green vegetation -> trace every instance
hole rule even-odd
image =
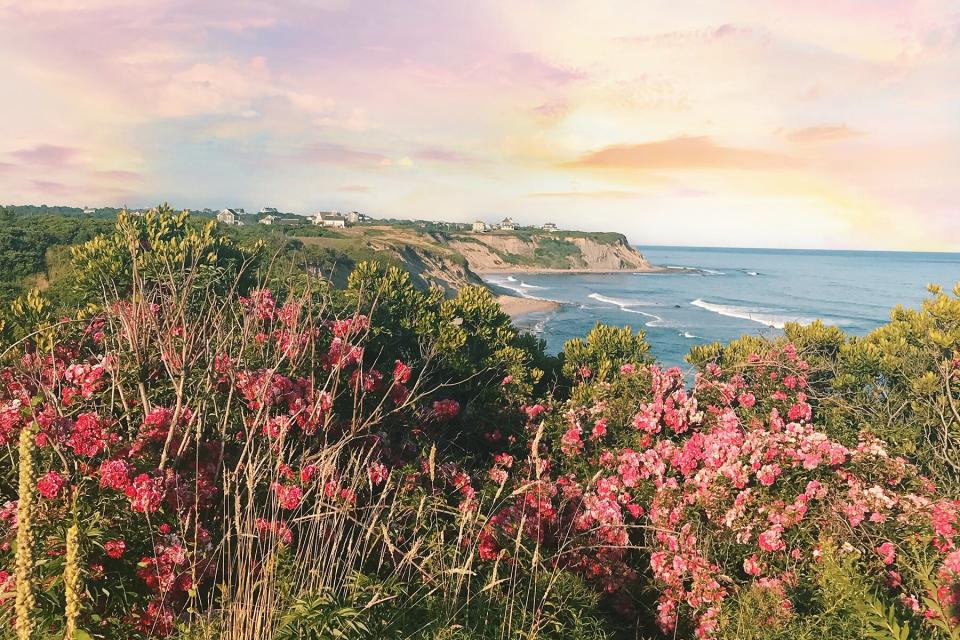
[[[486,288],[465,286],[452,298],[396,266],[359,261],[338,288],[303,264],[303,254],[357,241],[357,237],[292,238],[281,232],[224,229],[161,207],[144,217],[120,215],[112,227],[70,250],[68,276],[18,298],[5,313],[0,382],[0,638],[175,638],[193,640],[328,638],[447,640],[539,639],[956,640],[960,635],[960,471],[957,465],[960,392],[960,285],[950,294],[937,288],[919,310],[895,309],[890,323],[859,339],[819,324],[788,326],[781,338],[748,338],[693,349],[689,358],[698,376],[691,387],[680,370],[660,370],[642,332],[600,325],[550,358],[539,341],[517,331]]]

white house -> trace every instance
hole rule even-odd
[[[268,225],[272,225],[279,220],[279,217],[275,215],[267,215],[259,220],[260,224]]]
[[[506,231],[513,231],[517,228],[511,217],[505,217],[499,226],[500,229]]]
[[[265,214],[270,215],[274,215],[274,216],[278,214],[278,209],[271,207],[263,207],[259,212],[260,216]]]
[[[558,227],[555,223],[549,222],[542,224],[542,230],[550,232],[557,231]]]
[[[472,227],[472,231],[479,233],[485,232],[488,230],[487,223],[478,220],[473,222]]]
[[[325,227],[342,228],[346,227],[346,218],[337,212],[319,212],[312,218],[313,224]]]
[[[218,212],[216,218],[218,222],[229,225],[238,225],[242,224],[240,220],[240,215],[245,214],[244,209],[240,208],[224,208]]]

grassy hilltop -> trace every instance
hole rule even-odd
[[[302,224],[278,226],[257,224],[257,217],[251,215],[243,226],[218,225],[218,230],[246,247],[262,241],[281,269],[295,267],[326,276],[342,287],[348,275],[359,262],[374,260],[405,269],[419,287],[440,286],[449,296],[462,286],[482,283],[479,273],[503,271],[643,271],[652,268],[642,255],[630,246],[623,234],[606,232],[546,231],[524,228],[513,231],[470,232],[463,225],[393,220],[356,225],[342,229],[322,228],[304,218]],[[0,297],[9,300],[33,286],[46,289],[70,278],[69,247],[111,229],[118,210],[108,208],[87,216],[80,208],[23,206],[1,209],[0,248]],[[192,212],[193,225],[212,219],[209,213]]]

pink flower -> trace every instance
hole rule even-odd
[[[40,477],[37,482],[37,489],[42,496],[47,499],[53,499],[58,498],[66,483],[63,477],[57,471],[51,471]]]
[[[432,407],[432,417],[439,422],[446,422],[456,418],[460,411],[460,404],[452,398],[433,402]]]
[[[284,521],[269,521],[261,518],[257,518],[256,523],[256,527],[261,538],[273,537],[285,545],[290,545],[293,540],[292,533]]]
[[[783,528],[779,526],[775,526],[760,534],[758,538],[758,545],[763,551],[772,552],[780,551],[785,549],[785,544],[781,537]]]
[[[761,565],[756,555],[751,555],[750,557],[745,559],[743,563],[743,569],[746,574],[755,577],[760,575],[762,571]]]
[[[508,385],[512,383],[514,378],[512,375],[508,375],[503,378],[503,379],[501,384],[505,386],[506,385]]]
[[[110,558],[119,559],[123,555],[126,548],[125,542],[122,538],[117,540],[109,540],[104,544],[104,548],[107,554]]]
[[[93,457],[106,449],[108,436],[103,424],[97,415],[93,413],[86,413],[78,416],[75,421],[70,435],[66,442],[73,450],[76,455],[87,457]]]
[[[545,408],[540,404],[534,404],[536,405],[529,406],[525,408],[525,412],[529,420],[534,420],[540,415],[545,412]]]
[[[389,477],[389,470],[385,465],[379,462],[374,462],[369,465],[368,470],[368,475],[371,482],[374,486],[378,486],[386,481]]]
[[[561,438],[561,451],[569,456],[582,452],[583,448],[583,443],[581,439],[582,429],[578,426],[571,426],[564,434]]]
[[[396,384],[406,384],[410,379],[412,372],[411,368],[400,360],[396,360],[395,364],[393,377]]]
[[[608,423],[606,418],[602,418],[596,422],[593,428],[591,437],[594,439],[599,439],[603,437],[607,432],[607,427]]]
[[[776,463],[765,465],[758,470],[757,474],[757,478],[761,485],[766,486],[771,486],[780,475],[782,472],[779,466]]]
[[[103,462],[100,467],[99,471],[100,477],[100,486],[104,488],[111,488],[117,490],[124,490],[129,486],[130,482],[129,477],[133,470],[130,465],[126,461],[118,459],[111,459]]]
[[[875,548],[876,553],[881,556],[883,563],[888,566],[894,563],[896,559],[896,548],[894,544],[888,541],[880,545]]]
[[[741,406],[745,408],[752,408],[755,404],[756,400],[754,394],[747,392],[743,392],[738,397],[738,401]]]
[[[488,472],[488,477],[492,480],[499,485],[503,485],[507,481],[508,477],[508,472],[501,468],[496,466],[491,468]]]
[[[296,485],[289,486],[274,482],[271,487],[276,496],[281,508],[289,510],[296,509],[300,504],[303,494],[302,489]]]
[[[132,483],[126,487],[125,493],[130,500],[132,509],[143,513],[152,513],[159,509],[165,496],[162,479],[144,473],[135,477]]]
[[[634,373],[636,369],[635,365],[629,363],[621,365],[620,369],[620,373],[624,375],[630,375]]]

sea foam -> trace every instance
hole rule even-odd
[[[663,326],[664,320],[660,316],[635,309],[634,306],[647,306],[644,302],[637,300],[612,298],[596,293],[592,293],[587,296],[596,301],[616,306],[625,312],[642,315],[651,319],[644,324],[649,327]]]
[[[747,320],[782,330],[787,322],[794,322],[808,325],[817,319],[798,315],[791,315],[775,310],[711,303],[698,298],[690,302],[689,304],[723,316]]]

